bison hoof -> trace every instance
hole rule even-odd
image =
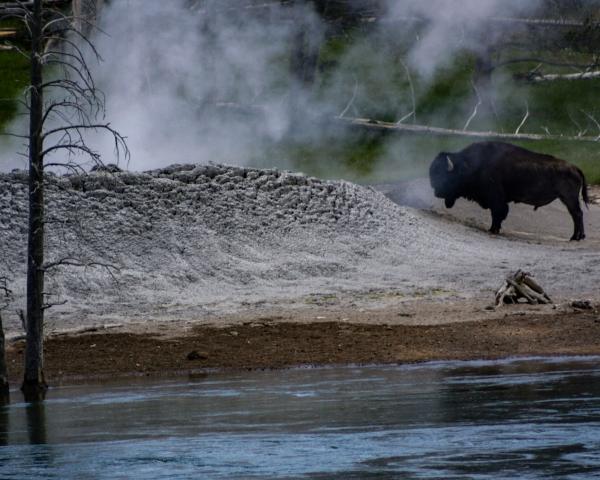
[[[489,230],[490,233],[495,235],[500,233],[500,228],[491,227]]]
[[[585,239],[585,234],[580,234],[578,235],[573,235],[570,239],[570,241],[579,241]]]
[[[455,203],[456,199],[452,199],[446,198],[445,200],[445,204],[446,208],[450,208],[449,209],[453,207]]]

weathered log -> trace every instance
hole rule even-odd
[[[424,134],[442,136],[456,136],[473,138],[505,140],[515,141],[522,140],[532,140],[537,141],[546,140],[589,142],[598,143],[600,140],[597,136],[579,136],[524,133],[503,133],[491,131],[476,131],[455,129],[422,125],[392,123],[362,118],[336,117],[337,122],[344,122],[350,126],[359,127],[368,130],[372,130],[384,132]]]
[[[518,283],[514,280],[510,278],[507,278],[506,281],[508,283],[512,286],[517,294],[517,300],[520,298],[525,298],[527,302],[531,304],[535,304],[536,302],[533,296],[529,294],[529,292],[525,289],[523,285]]]
[[[17,30],[10,28],[0,28],[0,40],[12,39],[16,38],[18,33]]]
[[[497,307],[505,303],[519,303],[519,300],[524,299],[530,304],[547,304],[552,303],[551,299],[540,285],[532,278],[530,274],[519,269],[511,275],[507,276],[504,283],[497,291],[495,297],[495,306]]]
[[[579,136],[525,133],[503,133],[492,131],[479,131],[455,129],[414,124],[393,123],[364,118],[340,116],[334,117],[315,117],[314,121],[320,121],[326,124],[337,123],[352,127],[368,130],[401,134],[405,133],[440,136],[454,136],[483,139],[513,141],[525,140],[542,141],[552,140],[581,142],[600,143],[600,136]],[[215,104],[216,109],[226,110],[247,115],[269,115],[269,109],[262,105],[247,105],[229,102],[219,102]]]
[[[566,80],[572,81],[579,80],[587,80],[596,79],[600,78],[600,71],[585,71],[587,72],[564,74],[534,74],[527,77],[527,80],[534,83],[549,82],[549,81]]]

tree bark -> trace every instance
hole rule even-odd
[[[2,404],[4,399],[8,396],[9,392],[9,386],[5,350],[5,338],[4,333],[1,312],[0,315],[0,405]]]
[[[43,265],[44,259],[44,177],[42,128],[43,124],[43,80],[41,56],[43,52],[42,11],[42,0],[35,0],[30,19],[31,44],[30,99],[29,164],[29,222],[28,245],[27,286],[27,323],[24,378],[22,389],[27,401],[38,399],[43,396],[47,388],[43,371],[44,275]]]
[[[72,0],[72,6],[75,28],[80,32],[87,36],[89,35],[93,27],[97,22],[100,9],[103,8],[104,0]]]

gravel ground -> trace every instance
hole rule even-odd
[[[574,243],[561,236],[551,237],[514,234],[491,236],[478,227],[430,212],[399,205],[375,189],[344,182],[325,181],[289,172],[209,165],[180,165],[143,173],[95,173],[85,176],[49,177],[47,192],[48,224],[47,261],[72,258],[91,265],[85,268],[60,268],[49,271],[47,288],[57,305],[46,312],[48,331],[83,328],[102,324],[157,321],[217,321],[219,314],[279,309],[302,311],[326,304],[352,309],[385,308],[420,299],[452,301],[489,298],[508,272],[520,267],[531,271],[556,300],[574,297],[595,298],[595,285],[600,278],[600,261],[595,240]],[[26,223],[26,175],[22,172],[0,175],[0,273],[11,277],[16,299],[4,314],[8,337],[22,333],[16,310],[24,306]],[[570,227],[570,219],[561,217],[561,223]],[[541,208],[532,218],[544,215]],[[426,196],[426,186],[417,190]]]

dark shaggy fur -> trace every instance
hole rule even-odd
[[[432,162],[429,172],[431,185],[436,197],[445,199],[446,208],[451,208],[459,197],[463,197],[476,202],[483,208],[491,210],[492,220],[490,232],[497,234],[500,230],[502,221],[506,218],[509,210],[508,202],[532,204],[536,209],[553,201],[558,198],[565,204],[573,220],[575,230],[570,240],[581,240],[585,238],[582,211],[579,201],[580,191],[586,206],[589,202],[586,182],[582,171],[574,165],[552,156],[533,152],[514,145],[498,142],[479,142],[471,145],[457,153],[441,152]]]

